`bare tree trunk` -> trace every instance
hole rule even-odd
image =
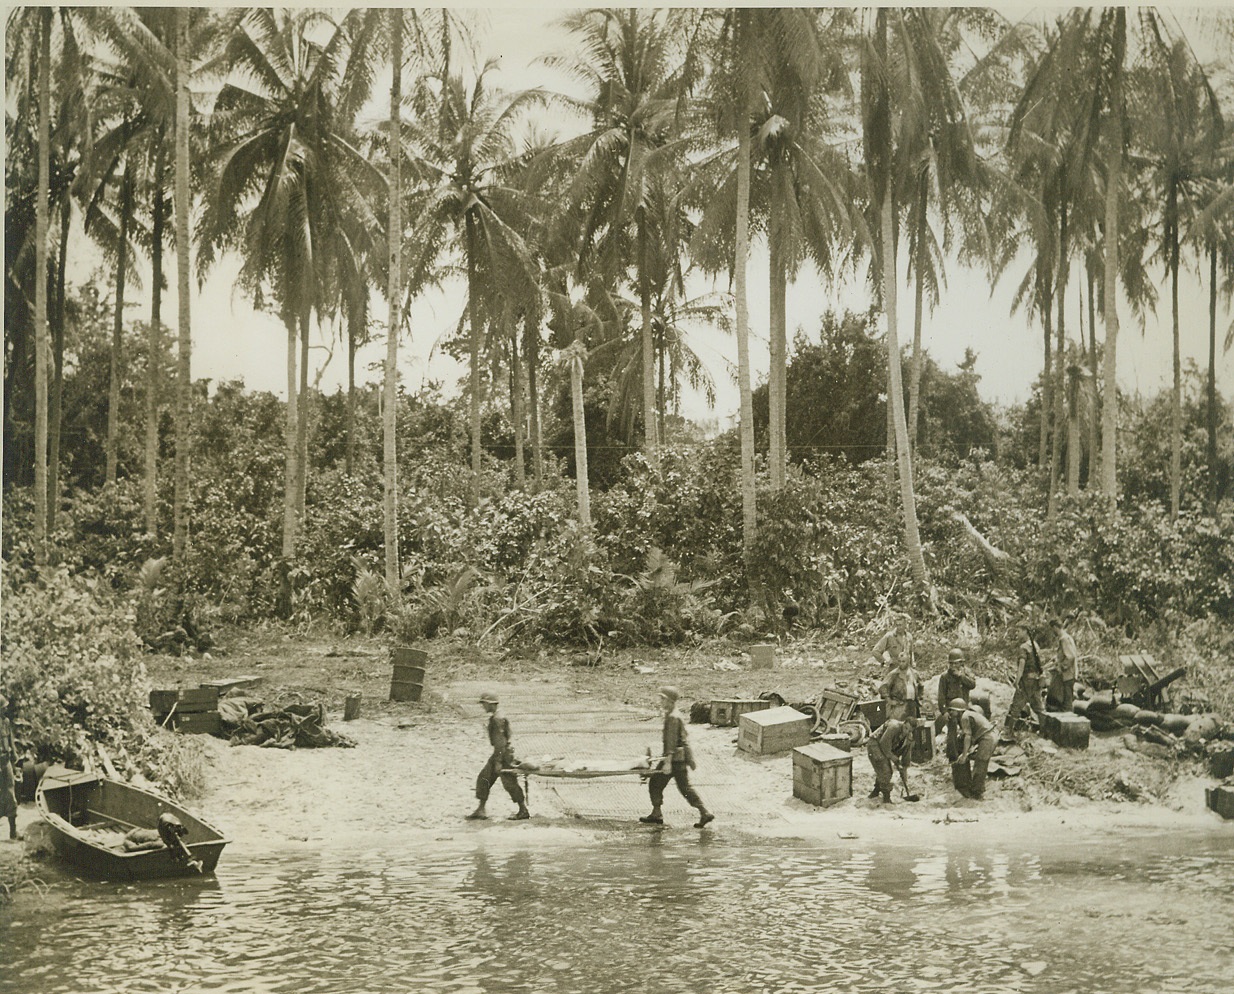
[[[661,324],[661,330],[656,350],[657,368],[657,379],[656,404],[659,429],[658,443],[662,446],[667,443],[667,401],[666,358],[667,346],[665,328]]]
[[[769,268],[770,322],[768,399],[769,403],[769,475],[772,488],[782,488],[785,482],[786,452],[785,408],[786,350],[786,313],[787,271],[778,223],[773,222],[769,237]]]
[[[1216,441],[1217,419],[1215,380],[1216,356],[1216,322],[1218,253],[1216,241],[1209,244],[1210,270],[1209,314],[1209,354],[1207,388],[1207,459],[1209,483],[1209,501],[1214,510],[1217,497],[1217,450]]]
[[[311,400],[308,388],[309,346],[310,326],[311,322],[310,309],[306,308],[301,317],[301,349],[299,374],[300,384],[296,426],[297,461],[296,492],[295,523],[296,545],[303,530],[306,517],[306,493],[308,462],[308,447],[307,443],[309,411]]]
[[[1078,496],[1079,486],[1080,451],[1081,447],[1078,415],[1081,367],[1072,365],[1069,369],[1067,416],[1067,491],[1070,496]]]
[[[65,196],[62,203],[56,284],[55,321],[51,328],[52,342],[52,361],[49,412],[48,530],[49,535],[54,533],[60,494],[60,461],[63,400],[63,377],[66,313],[66,265],[71,216],[71,197]]]
[[[1091,266],[1086,267],[1089,323],[1089,357],[1093,402],[1088,421],[1089,450],[1086,488],[1094,489],[1098,486],[1099,448],[1099,425],[1101,398],[1098,386],[1100,380],[1096,340],[1095,276]]]
[[[180,560],[188,550],[188,511],[190,460],[190,426],[192,391],[191,370],[191,304],[189,144],[190,110],[188,82],[189,70],[189,8],[176,8],[177,30],[175,201],[176,243],[178,282],[178,310],[175,487],[173,522],[173,556]]]
[[[918,592],[924,595],[929,591],[929,582],[920,541],[916,511],[911,459],[904,406],[902,380],[899,358],[897,319],[896,251],[892,200],[889,182],[888,189],[884,190],[881,211],[882,260],[882,289],[887,325],[887,345],[891,394],[890,401],[895,432],[901,501],[910,569]]]
[[[1038,468],[1044,470],[1049,453],[1050,419],[1053,408],[1053,400],[1052,377],[1053,373],[1052,352],[1051,302],[1047,301],[1043,310],[1043,340],[1044,350],[1040,412]]]
[[[285,434],[285,477],[282,555],[285,560],[290,560],[295,554],[297,538],[296,499],[298,475],[298,458],[299,452],[296,433],[298,422],[299,393],[297,371],[297,357],[298,339],[295,317],[289,314],[286,318],[287,338],[286,371],[287,391]]]
[[[399,597],[401,576],[398,542],[398,480],[396,443],[397,361],[400,318],[402,221],[401,216],[401,129],[400,118],[403,40],[402,33],[402,8],[393,8],[389,11],[392,57],[388,142],[390,176],[388,187],[388,320],[383,392],[383,514],[386,586],[391,600]]]
[[[155,166],[151,254],[152,266],[151,315],[147,336],[148,357],[145,414],[145,455],[143,489],[143,504],[146,534],[155,537],[158,529],[157,506],[157,471],[159,444],[159,384],[162,360],[161,306],[163,271],[163,247],[165,216],[165,202],[163,192],[165,163],[164,136],[161,130],[156,137],[157,144]]]
[[[125,301],[130,217],[132,210],[132,174],[131,165],[126,165],[121,181],[120,224],[120,241],[116,265],[115,295],[112,337],[109,359],[109,398],[105,455],[106,461],[106,484],[116,483],[118,467],[118,448],[119,414],[121,395],[121,362],[123,347],[123,310]]]
[[[526,347],[532,453],[533,481],[535,491],[539,492],[543,485],[543,450],[539,407],[540,403],[538,385],[539,347],[539,330],[529,313],[524,320],[524,332],[526,340]]]
[[[476,245],[475,223],[469,211],[465,218],[465,233],[467,258],[470,371],[471,484],[471,508],[479,507],[482,462],[481,443],[481,406],[480,401],[481,379],[480,375],[481,337],[477,313],[477,300],[479,289],[477,284],[475,259]]]
[[[1101,489],[1112,505],[1117,502],[1117,394],[1116,365],[1119,319],[1116,300],[1118,268],[1119,200],[1122,195],[1122,128],[1116,122],[1109,126],[1110,136],[1108,156],[1103,247],[1104,257],[1104,317],[1106,330],[1104,346],[1102,433]]]
[[[658,466],[659,450],[655,401],[654,350],[650,296],[650,289],[648,284],[647,235],[645,219],[640,219],[638,226],[639,250],[639,269],[638,273],[641,317],[641,359],[644,427],[644,448],[651,463]]]
[[[504,316],[510,346],[511,410],[514,438],[515,483],[520,490],[526,490],[526,472],[524,462],[524,421],[521,362],[516,320],[507,311]]]
[[[1179,245],[1178,228],[1177,186],[1171,182],[1166,213],[1173,219],[1169,224],[1169,261],[1171,282],[1172,332],[1172,370],[1173,374],[1171,404],[1170,505],[1171,520],[1177,520],[1180,508],[1182,423],[1181,402],[1181,366],[1178,299]]]
[[[348,309],[348,368],[346,425],[345,473],[349,477],[355,473],[356,426],[356,399],[355,362],[358,343],[366,323],[365,309],[357,306],[353,306]]]
[[[47,465],[48,347],[47,286],[48,266],[47,253],[49,180],[50,110],[50,41],[52,29],[52,10],[46,7],[41,13],[41,36],[39,40],[38,85],[39,114],[38,129],[38,168],[36,212],[35,307],[35,329],[34,496],[35,506],[34,539],[36,563],[43,566],[48,560],[48,469]]]
[[[570,373],[576,471],[576,482],[579,523],[584,527],[590,527],[588,464],[583,383],[585,349],[580,339],[576,338],[567,357]]]
[[[747,284],[747,266],[749,247],[749,204],[751,180],[749,118],[749,99],[741,106],[741,118],[738,124],[737,194],[735,240],[734,275],[740,409],[739,426],[741,453],[742,533],[745,560],[749,565],[757,529],[754,453],[754,435],[751,386]]]
[[[1055,292],[1057,303],[1056,354],[1054,428],[1051,444],[1051,458],[1047,510],[1047,517],[1053,517],[1057,510],[1057,497],[1060,487],[1063,424],[1068,424],[1066,409],[1066,373],[1065,298],[1069,272],[1069,259],[1067,213],[1067,206],[1064,199],[1060,204],[1058,258]]]
[[[927,231],[926,198],[928,194],[928,175],[923,172],[918,193],[917,229],[916,233],[918,257],[914,283],[914,331],[910,375],[908,410],[908,434],[911,453],[915,456],[917,451],[917,440],[920,385],[923,365],[922,346],[923,303],[924,291],[924,267],[920,261],[925,250]]]

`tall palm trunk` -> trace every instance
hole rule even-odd
[[[1042,309],[1044,354],[1042,372],[1042,391],[1040,421],[1038,468],[1045,471],[1050,453],[1051,424],[1054,411],[1052,310],[1053,300],[1048,284],[1048,276],[1042,276],[1043,285],[1042,292]]]
[[[1176,521],[1180,508],[1182,423],[1181,404],[1181,368],[1178,293],[1179,254],[1177,184],[1171,180],[1167,204],[1172,320],[1172,369],[1173,375],[1171,401],[1170,509],[1171,519]]]
[[[667,392],[666,369],[666,351],[665,330],[662,323],[658,338],[656,352],[657,370],[656,403],[658,422],[660,427],[659,444],[664,445],[667,441]]]
[[[285,466],[282,553],[284,560],[290,560],[295,554],[297,539],[296,516],[296,498],[298,475],[298,458],[299,452],[296,433],[298,424],[299,393],[297,371],[297,356],[298,336],[295,316],[288,314],[285,320],[287,335],[286,367],[287,395],[285,430]]]
[[[35,324],[34,498],[35,506],[34,537],[36,561],[40,566],[48,562],[48,535],[47,422],[48,390],[47,249],[49,182],[50,112],[50,42],[52,27],[52,10],[46,7],[41,13],[41,35],[39,40],[38,85],[39,116],[38,125],[38,184],[36,205]]]
[[[308,460],[308,419],[311,400],[308,387],[309,344],[311,321],[311,308],[306,307],[301,316],[300,359],[299,377],[300,383],[296,425],[296,445],[297,449],[295,507],[295,541],[298,546],[299,535],[303,532],[306,517],[306,495]]]
[[[345,472],[348,477],[354,475],[355,467],[356,429],[355,430],[356,408],[355,362],[358,343],[363,327],[366,322],[362,307],[354,305],[348,309],[348,327],[347,336],[348,358],[348,369],[346,423]]]
[[[510,350],[510,378],[511,414],[514,437],[514,447],[515,479],[517,487],[521,490],[526,489],[526,477],[524,461],[524,423],[522,373],[517,327],[517,323],[507,312],[505,316]]]
[[[1096,341],[1096,307],[1095,276],[1091,264],[1086,267],[1089,328],[1089,346],[1088,355],[1090,367],[1093,400],[1088,419],[1088,434],[1089,448],[1086,486],[1090,489],[1096,489],[1098,485],[1099,445],[1099,424],[1101,399],[1097,384],[1100,382]]]
[[[1081,377],[1081,367],[1074,365],[1068,369],[1067,420],[1067,472],[1066,477],[1067,491],[1070,496],[1077,496],[1079,489],[1080,451],[1081,447],[1078,414]]]
[[[915,237],[917,242],[918,260],[914,277],[914,329],[910,376],[908,407],[908,435],[911,452],[915,455],[917,450],[918,417],[920,398],[920,386],[923,362],[922,349],[922,336],[925,270],[922,259],[927,237],[928,174],[923,173],[919,183],[917,204]]]
[[[641,317],[641,357],[644,429],[644,448],[653,465],[658,464],[659,452],[655,397],[654,355],[650,294],[648,278],[649,265],[647,257],[647,246],[648,238],[645,219],[640,217],[638,232],[640,258],[638,271]]]
[[[749,246],[749,206],[751,175],[750,154],[751,150],[749,98],[742,103],[737,124],[738,144],[734,277],[740,408],[740,432],[743,551],[746,561],[750,565],[757,526],[754,456],[754,438],[750,367],[747,286],[747,266]]]
[[[190,112],[188,83],[189,69],[189,8],[176,8],[177,30],[176,58],[175,229],[178,279],[178,312],[175,476],[173,522],[173,556],[180,560],[188,550],[188,501],[190,444],[191,382],[190,236],[189,141]]]
[[[527,359],[528,397],[530,409],[530,422],[532,453],[533,481],[535,491],[539,492],[543,484],[543,459],[542,440],[539,409],[538,374],[539,356],[539,333],[532,316],[529,312],[524,319],[525,350]]]
[[[1117,398],[1116,363],[1119,322],[1116,297],[1119,260],[1119,199],[1121,195],[1122,159],[1122,130],[1112,116],[1109,133],[1104,237],[1103,241],[1104,263],[1104,283],[1103,300],[1105,327],[1103,374],[1101,489],[1111,504],[1117,501]]]
[[[71,198],[65,195],[61,207],[60,234],[56,283],[55,321],[51,328],[52,342],[52,362],[49,407],[48,533],[54,532],[60,492],[60,462],[63,397],[63,379],[66,309],[66,267],[71,215]]]
[[[403,40],[402,33],[402,9],[397,7],[390,10],[392,74],[389,117],[388,252],[388,320],[383,392],[383,512],[386,587],[391,598],[396,598],[400,589],[400,561],[398,545],[398,485],[396,439],[397,372],[398,334],[400,324],[401,260],[402,223],[401,216],[401,147],[400,118]]]
[[[895,433],[900,493],[910,570],[919,593],[925,594],[930,587],[920,541],[916,511],[911,459],[904,406],[902,380],[899,357],[897,310],[896,247],[894,229],[894,214],[889,181],[883,193],[881,211],[882,268],[882,288],[887,326],[887,345],[890,385],[890,402]]]
[[[1059,223],[1058,266],[1056,277],[1055,296],[1057,301],[1056,354],[1054,428],[1051,444],[1051,458],[1047,510],[1047,516],[1052,517],[1056,511],[1060,480],[1064,423],[1070,433],[1070,421],[1067,414],[1066,373],[1065,301],[1069,270],[1067,203],[1063,198],[1060,203]]]
[[[479,291],[476,274],[476,241],[475,222],[469,211],[465,217],[465,232],[467,263],[470,377],[471,485],[471,504],[473,508],[478,507],[480,499],[482,458],[481,447],[481,408],[480,399],[481,379],[480,374],[481,340],[479,324],[477,317],[477,302]]]
[[[125,297],[128,255],[128,245],[133,186],[131,165],[126,164],[121,183],[120,222],[120,241],[116,264],[115,297],[111,346],[109,360],[109,396],[106,443],[106,483],[113,484],[117,479],[118,453],[119,416],[121,392],[121,362],[123,346],[123,312]]]
[[[158,409],[159,379],[162,363],[161,306],[163,271],[163,247],[165,216],[163,191],[165,160],[162,131],[156,137],[151,257],[152,267],[151,316],[147,334],[147,373],[145,415],[145,453],[143,491],[143,504],[146,534],[153,537],[157,534],[157,469],[159,441]]]
[[[769,410],[769,472],[771,485],[776,488],[783,487],[785,482],[786,452],[785,408],[786,392],[786,318],[787,268],[779,226],[773,219],[769,235],[769,283],[770,301],[768,406]]]
[[[1217,418],[1215,380],[1216,358],[1216,316],[1217,294],[1218,254],[1216,240],[1209,243],[1210,281],[1209,304],[1209,353],[1207,387],[1207,437],[1208,495],[1210,503],[1215,508],[1217,488],[1217,451],[1216,440]]]
[[[570,375],[575,458],[575,464],[578,521],[584,527],[589,527],[591,523],[589,501],[589,481],[584,398],[583,389],[584,361],[586,351],[580,338],[576,338],[566,355]]]

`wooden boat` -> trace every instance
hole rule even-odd
[[[38,811],[50,828],[55,852],[84,871],[107,879],[136,880],[213,873],[227,840],[220,831],[168,799],[150,791],[96,774],[54,767],[41,778],[35,798]],[[155,829],[162,814],[172,814],[184,827],[183,846],[126,851],[123,844],[125,836],[134,829]]]

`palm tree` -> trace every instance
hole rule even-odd
[[[578,163],[576,176],[566,192],[567,202],[583,214],[577,273],[582,280],[590,268],[616,279],[631,268],[641,314],[641,382],[645,448],[654,462],[658,450],[655,405],[651,262],[657,230],[651,216],[653,199],[683,162],[690,143],[679,127],[694,64],[685,43],[690,14],[683,11],[630,9],[590,10],[567,17],[563,24],[578,37],[584,56],[577,60],[549,58],[547,63],[561,67],[585,83],[589,92],[582,104],[557,95],[551,99],[582,108],[592,120],[592,130],[560,147],[559,153]]]
[[[176,107],[175,66],[175,10],[168,8],[94,8],[85,13],[91,28],[115,52],[116,68],[112,73],[117,87],[127,87],[138,106],[138,120],[132,123],[128,144],[140,149],[145,165],[143,169],[150,205],[151,317],[147,332],[147,354],[143,488],[143,505],[146,534],[157,535],[157,475],[159,440],[158,422],[162,336],[163,257],[168,213],[168,173],[169,134],[174,134]]]
[[[50,94],[52,12],[49,7],[40,12],[38,68],[38,187],[36,207],[35,324],[35,527],[34,537],[36,562],[44,565],[48,559],[47,536],[48,515],[47,464],[47,246],[49,185]]]
[[[740,421],[743,548],[748,562],[757,532],[757,511],[755,489],[753,412],[750,373],[747,271],[750,238],[753,126],[759,107],[766,105],[773,78],[782,73],[797,81],[797,92],[810,92],[807,81],[816,77],[819,55],[817,28],[813,11],[791,8],[736,8],[719,11],[715,17],[708,104],[717,143],[727,148],[735,135],[736,145],[734,223],[731,262],[728,267],[733,279],[738,362],[737,374],[740,397]]]
[[[283,557],[294,556],[301,522],[307,474],[308,346],[313,311],[320,317],[327,308],[340,247],[351,204],[364,200],[361,184],[374,178],[375,170],[353,144],[349,122],[337,118],[344,49],[350,37],[321,14],[309,11],[283,16],[266,9],[252,9],[228,42],[219,62],[232,73],[216,98],[212,127],[216,139],[218,167],[214,193],[203,215],[203,262],[209,265],[218,246],[243,244],[242,284],[260,300],[267,287],[274,295],[288,332],[288,410]],[[297,329],[300,342],[297,385]]]
[[[1178,518],[1181,484],[1182,416],[1181,409],[1181,359],[1179,329],[1178,292],[1181,243],[1189,237],[1182,231],[1186,218],[1199,214],[1204,188],[1203,166],[1216,155],[1225,130],[1218,102],[1204,70],[1195,62],[1185,41],[1178,39],[1167,49],[1156,45],[1149,51],[1154,58],[1143,68],[1137,89],[1144,97],[1137,119],[1145,131],[1152,164],[1151,188],[1164,194],[1165,205],[1161,217],[1160,253],[1170,278],[1173,358],[1171,417],[1170,506],[1171,518]]]
[[[432,117],[409,123],[407,142],[414,162],[424,177],[424,191],[418,195],[417,236],[422,260],[435,253],[445,230],[452,230],[461,248],[467,276],[467,311],[469,347],[472,495],[473,504],[479,504],[481,463],[480,426],[482,333],[488,318],[499,311],[492,298],[497,289],[517,307],[529,303],[537,292],[537,269],[534,257],[520,232],[526,229],[526,216],[515,180],[527,157],[516,150],[512,130],[524,103],[520,97],[506,98],[489,89],[488,78],[496,63],[490,61],[478,71],[470,84],[459,73],[431,73],[420,79],[415,97],[417,105],[432,108]]]
[[[891,414],[895,435],[900,495],[910,569],[920,595],[931,589],[919,538],[910,451],[901,378],[896,272],[897,224],[901,205],[917,178],[913,160],[922,146],[919,135],[938,135],[933,151],[953,163],[949,174],[965,177],[973,172],[974,145],[965,110],[931,17],[921,9],[879,9],[875,14],[873,30],[863,49],[861,73],[863,135],[870,202],[878,220],[877,273],[886,320]],[[894,27],[894,48],[889,40],[889,28]]]

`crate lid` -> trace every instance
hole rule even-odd
[[[824,742],[815,742],[808,745],[794,748],[794,754],[799,753],[817,762],[833,762],[841,760],[847,760],[851,761],[852,757],[851,753],[838,748]]]
[[[748,722],[760,726],[767,726],[780,725],[798,721],[809,723],[811,720],[809,716],[787,705],[775,708],[752,712],[742,715],[739,720],[743,723]]]

